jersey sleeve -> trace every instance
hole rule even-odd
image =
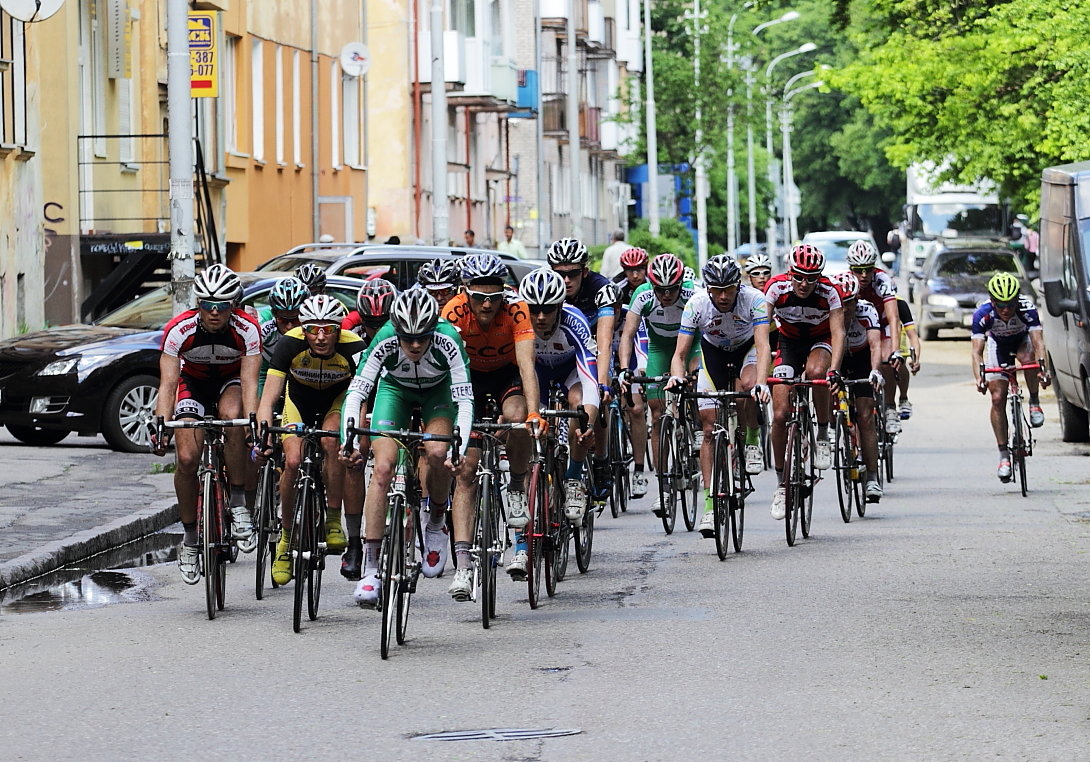
[[[1027,298],[1023,297],[1020,300],[1020,315],[1021,319],[1026,325],[1028,330],[1033,331],[1039,331],[1044,329],[1040,321],[1039,313],[1037,308],[1033,302]]]
[[[577,371],[582,383],[583,404],[596,407],[600,404],[600,395],[598,387],[597,361],[594,341],[591,335],[589,324],[581,314],[576,315],[565,310],[560,328],[567,334],[569,343],[575,348]]]
[[[450,374],[451,397],[457,408],[456,424],[461,440],[459,455],[464,456],[468,448],[473,419],[474,405],[473,390],[469,375],[469,362],[467,352],[459,334],[453,326],[441,323],[437,335],[443,337],[440,341]]]
[[[698,295],[687,302],[682,313],[679,329],[679,334],[690,335],[695,335],[697,331],[696,327],[698,323],[700,310],[699,305],[703,300],[701,295]]]
[[[303,337],[301,328],[295,328],[282,336],[277,342],[270,357],[268,375],[286,377],[290,370],[292,360],[299,352],[304,351],[307,347],[306,341]]]
[[[982,339],[986,337],[987,332],[991,326],[991,312],[989,304],[985,304],[977,309],[973,314],[971,332],[971,337],[975,339]]]
[[[898,298],[898,308],[899,318],[902,328],[911,327],[916,323],[910,307],[906,300]]]
[[[512,321],[512,327],[513,341],[516,343],[527,341],[533,342],[535,339],[535,334],[530,320],[529,311],[526,303],[522,301],[518,301],[511,305],[509,311]]]
[[[235,328],[243,342],[243,356],[253,356],[261,354],[261,340],[260,327],[256,316],[244,310],[236,309],[233,314]]]

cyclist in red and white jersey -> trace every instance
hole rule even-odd
[[[364,340],[366,348],[378,332],[387,322],[391,305],[397,294],[397,288],[391,283],[383,279],[375,279],[366,282],[360,287],[356,302],[356,309],[349,312],[341,322],[341,330],[351,331]]]
[[[261,361],[260,329],[256,319],[235,305],[242,293],[241,281],[235,273],[222,264],[213,264],[195,277],[192,287],[199,306],[175,316],[164,328],[160,366],[160,383],[156,413],[166,421],[215,415],[221,418],[242,418],[256,410],[258,378]],[[174,479],[184,536],[178,559],[183,580],[190,585],[199,582],[196,509],[198,485],[197,476],[203,432],[195,429],[178,429],[175,439],[177,464]],[[232,535],[237,539],[248,539],[253,531],[250,514],[245,504],[245,480],[247,456],[243,430],[239,427],[226,430],[225,455],[231,486]],[[164,440],[153,442],[154,453],[164,455],[168,442]]]
[[[834,286],[821,275],[825,262],[822,252],[814,246],[801,243],[791,251],[789,272],[772,277],[766,287],[765,297],[770,315],[776,322],[779,333],[779,354],[773,374],[785,378],[828,379],[835,383],[839,378],[838,370],[844,356],[845,334],[840,295]],[[772,444],[778,484],[772,503],[771,514],[777,521],[785,516],[785,489],[782,483],[789,396],[787,385],[778,385],[773,388]],[[828,424],[831,412],[829,388],[818,386],[813,391],[818,428],[814,464],[819,470],[831,467],[832,453],[828,435]]]
[[[896,284],[888,273],[877,268],[878,251],[873,244],[865,240],[859,240],[851,245],[846,258],[851,271],[855,274],[859,282],[859,300],[870,302],[875,308],[881,320],[882,334],[881,348],[883,360],[882,373],[885,380],[886,430],[890,435],[901,431],[900,414],[895,404],[897,385],[895,366],[903,362],[899,349],[901,326],[897,303]]]

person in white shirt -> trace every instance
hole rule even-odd
[[[504,230],[505,240],[498,244],[497,250],[520,258],[527,258],[527,252],[523,244],[520,240],[514,239],[514,229],[511,225],[507,225]]]
[[[619,228],[611,235],[612,243],[604,251],[600,267],[600,273],[607,278],[612,279],[623,271],[620,261],[620,255],[632,246],[625,241],[625,232]]]

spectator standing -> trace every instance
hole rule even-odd
[[[475,247],[475,231],[472,229],[467,229],[464,233],[464,237],[465,245],[469,247]]]
[[[511,225],[507,225],[504,229],[505,240],[500,242],[497,248],[498,251],[515,256],[521,259],[527,258],[527,252],[523,244],[520,240],[514,238],[514,229]]]
[[[605,250],[601,261],[600,270],[601,274],[610,280],[622,272],[622,267],[620,261],[620,256],[626,250],[633,247],[625,241],[625,230],[617,229],[613,233],[611,238],[612,242]]]

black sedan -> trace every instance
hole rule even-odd
[[[56,327],[0,342],[0,421],[16,439],[31,445],[53,445],[74,431],[82,435],[102,434],[113,449],[139,453],[147,450],[148,434],[145,422],[155,409],[158,387],[159,360],[162,329],[171,316],[171,297],[165,288],[153,290],[90,325],[81,324]],[[244,286],[243,305],[264,308],[266,295],[282,274],[240,273]],[[360,282],[354,278],[330,277],[327,288],[352,309]]]
[[[1011,249],[997,242],[977,240],[949,241],[929,258],[922,269],[911,273],[908,280],[910,299],[913,303],[919,332],[927,340],[937,339],[939,329],[971,327],[973,313],[980,304],[989,298],[986,288],[987,281],[997,272],[1007,272],[1015,275],[1022,281],[1022,293],[1033,299],[1034,292],[1020,263]]]

